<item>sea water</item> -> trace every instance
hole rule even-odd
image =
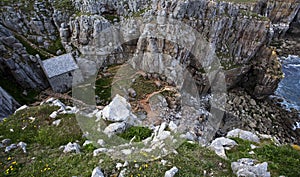
[[[275,93],[275,94],[280,97],[284,99],[283,104],[287,109],[293,108],[299,110],[300,110],[300,57],[298,56],[294,56],[290,55],[290,56],[281,58],[282,65],[282,69],[284,73],[284,77],[282,80],[279,84],[278,88]]]
[[[275,93],[275,95],[283,99],[282,105],[288,110],[292,108],[296,109],[300,112],[300,57],[291,55],[290,56],[281,58],[282,65],[282,69],[284,73],[284,77],[279,84],[279,85]],[[294,130],[300,128],[300,122],[294,122],[296,123],[292,126]],[[299,113],[299,117],[300,119],[300,115]]]

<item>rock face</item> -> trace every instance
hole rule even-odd
[[[1,52],[0,61],[0,72],[14,77],[17,82],[24,88],[28,88],[37,89],[37,90],[46,88],[48,85],[43,74],[41,70],[37,65],[38,58],[37,56],[29,55],[21,42],[14,35],[9,29],[0,24],[0,54]]]
[[[240,159],[236,162],[232,162],[231,167],[234,173],[239,177],[246,177],[244,176],[251,177],[271,177],[270,172],[267,171],[268,163],[266,162],[259,164],[255,164],[256,162],[255,160],[246,158],[242,158],[244,159]]]
[[[98,65],[120,63],[126,61],[128,57],[140,52],[148,51],[154,53],[158,51],[158,55],[149,55],[148,58],[154,59],[155,63],[150,70],[154,71],[164,65],[164,60],[173,60],[186,64],[189,72],[194,76],[201,93],[205,93],[210,89],[207,75],[201,72],[205,66],[201,66],[193,57],[190,50],[178,45],[178,40],[152,39],[144,35],[154,33],[157,26],[163,26],[166,19],[171,18],[185,23],[204,36],[206,40],[210,41],[225,73],[227,86],[230,88],[240,86],[247,88],[250,93],[258,98],[262,98],[272,93],[276,88],[278,83],[282,76],[279,63],[275,54],[269,46],[271,39],[281,37],[289,30],[291,25],[299,22],[299,4],[297,0],[280,1],[268,0],[261,0],[255,3],[244,4],[203,0],[197,1],[189,1],[177,0],[173,1],[159,0],[148,1],[143,0],[124,2],[113,0],[108,1],[88,0],[74,1],[66,4],[54,1],[41,1],[16,3],[12,5],[2,1],[3,10],[0,15],[1,42],[0,50],[3,54],[0,58],[1,65],[0,69],[3,73],[9,71],[14,77],[16,81],[24,87],[42,89],[48,86],[44,76],[36,62],[37,58],[37,53],[42,57],[48,58],[65,50],[69,52],[78,50],[87,57],[95,59]],[[140,24],[130,21],[120,28],[110,29],[112,25],[119,21],[125,21],[129,16],[138,17],[143,16],[144,21]],[[157,25],[153,29],[147,21],[155,20]],[[164,30],[174,36],[175,32]],[[189,31],[180,31],[184,34],[189,34]],[[168,59],[160,54],[169,55]],[[35,9],[28,12],[27,8]],[[182,40],[188,36],[182,36]],[[71,15],[77,12],[78,15]],[[108,39],[107,44],[104,39]]]
[[[93,14],[89,16],[85,15],[77,17],[70,22],[69,32],[71,37],[64,39],[71,42],[65,45],[75,45],[82,53],[86,52],[87,48],[92,49],[101,48],[102,54],[93,53],[102,61],[99,63],[114,63],[123,61],[126,54],[130,56],[144,52],[150,52],[150,55],[144,55],[144,62],[139,59],[131,63],[140,69],[146,69],[151,72],[158,72],[161,67],[168,66],[165,61],[169,60],[187,64],[189,71],[195,78],[201,93],[206,93],[209,89],[208,76],[200,72],[201,68],[205,67],[195,61],[189,50],[185,50],[179,45],[179,41],[168,40],[159,38],[155,39],[151,39],[147,34],[154,34],[160,25],[164,25],[166,19],[171,18],[177,20],[186,22],[191,27],[207,38],[215,48],[215,52],[221,63],[222,68],[225,70],[227,86],[230,88],[238,86],[242,86],[248,90],[252,95],[259,99],[271,94],[276,88],[282,76],[281,67],[276,55],[269,46],[270,41],[275,37],[282,35],[288,30],[291,23],[296,16],[299,10],[299,3],[294,0],[286,2],[280,1],[278,2],[263,0],[253,4],[237,4],[225,2],[215,2],[203,0],[199,1],[185,1],[179,0],[170,2],[162,0],[160,1],[153,1],[151,9],[143,14],[144,19],[152,19],[157,17],[154,26],[144,22],[141,24],[134,22],[127,23],[127,28],[121,26],[125,31],[118,31],[118,35],[110,28],[111,24],[108,20],[104,19],[106,12],[114,13],[115,17],[127,14],[136,14],[139,10],[151,6],[141,0],[134,3],[123,4],[117,1],[113,6],[110,2],[104,3],[99,3],[96,1],[86,1],[86,3],[76,3],[76,7],[85,12]],[[99,38],[104,38],[112,42],[107,44],[99,42]],[[166,29],[165,32],[170,34],[176,37],[176,33]],[[107,30],[109,35],[102,36],[100,32]],[[291,9],[288,11],[283,10],[287,7]],[[182,31],[188,35],[188,31]],[[153,64],[147,66],[147,62]]]
[[[7,117],[7,116],[12,114],[20,106],[18,102],[14,100],[14,98],[8,94],[5,90],[0,87],[0,121],[3,118]]]

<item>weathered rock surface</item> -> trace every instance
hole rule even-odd
[[[239,159],[237,162],[233,162],[231,163],[231,167],[234,173],[239,177],[271,177],[270,172],[267,171],[268,163],[266,162],[260,164],[256,164],[256,161],[252,159],[244,158],[243,159]]]
[[[214,150],[217,155],[225,159],[227,159],[227,157],[225,151],[225,150],[229,150],[233,147],[237,145],[237,143],[233,140],[227,138],[221,137],[219,138],[218,138],[212,141],[212,142],[209,147],[213,150]]]
[[[3,89],[0,86],[0,120],[14,113],[15,110],[19,107],[20,107],[19,103]]]
[[[65,48],[69,52],[76,48],[83,53],[93,54],[99,65],[124,62],[127,54],[131,55],[147,48],[153,51],[158,51],[170,55],[172,60],[176,60],[187,64],[189,70],[198,82],[200,92],[205,92],[209,89],[206,75],[198,71],[204,66],[195,63],[190,51],[184,49],[178,45],[178,41],[172,42],[161,39],[142,38],[144,32],[154,32],[147,27],[146,21],[141,25],[134,22],[127,23],[128,27],[122,26],[123,30],[119,34],[117,29],[109,29],[114,22],[127,20],[123,17],[132,16],[138,17],[143,15],[143,19],[151,20],[154,16],[158,25],[163,24],[168,17],[183,21],[211,41],[227,77],[226,81],[228,87],[234,87],[243,80],[242,85],[257,98],[261,98],[272,93],[276,87],[281,77],[280,66],[275,56],[272,55],[272,51],[268,46],[273,37],[281,36],[290,29],[291,24],[299,19],[299,3],[295,0],[283,1],[261,0],[256,3],[242,4],[237,3],[219,2],[204,0],[187,2],[182,0],[170,1],[161,0],[150,2],[145,0],[122,2],[113,0],[107,1],[94,1],[86,0],[70,2],[67,7],[62,8],[61,3],[49,1],[16,3],[17,8],[2,1],[4,8],[1,14],[0,22],[3,33],[1,33],[2,50],[6,53],[5,58],[10,60],[0,59],[3,64],[2,71],[10,71],[17,81],[24,87],[37,88],[46,88],[47,84],[35,61],[38,60],[23,49],[24,41],[20,41],[18,35],[26,36],[33,43],[46,50],[60,38]],[[107,39],[113,43],[106,43],[98,39]],[[24,11],[31,6],[35,11]],[[76,12],[82,12],[77,16],[71,16]],[[8,48],[16,50],[18,52],[11,52]],[[161,55],[153,56],[155,60]],[[18,34],[16,40],[14,31]],[[152,69],[157,69],[155,64]]]
[[[241,139],[250,141],[254,142],[259,143],[260,141],[259,137],[253,133],[249,132],[250,131],[246,131],[239,129],[235,129],[233,130],[228,132],[226,136],[226,137],[231,138],[241,138]]]
[[[159,52],[157,55],[150,54],[142,56],[148,60],[141,61],[139,57],[133,64],[139,68],[145,69],[150,72],[159,72],[162,67],[166,65],[167,60],[173,60],[187,63],[189,70],[198,82],[199,89],[201,93],[205,93],[209,88],[208,77],[198,71],[204,66],[199,65],[191,55],[190,51],[185,51],[179,44],[179,40],[150,39],[146,34],[154,34],[160,25],[166,22],[165,20],[170,17],[180,21],[187,20],[187,24],[203,35],[208,37],[212,42],[215,47],[215,51],[225,72],[227,85],[229,87],[236,87],[238,83],[247,88],[249,92],[258,98],[262,98],[270,94],[275,90],[282,75],[280,68],[280,64],[270,48],[268,46],[273,37],[286,31],[298,12],[300,4],[292,0],[285,4],[284,2],[260,1],[256,4],[234,4],[225,2],[197,1],[192,1],[186,2],[179,0],[171,2],[163,1],[154,1],[151,7],[152,9],[144,13],[143,19],[157,17],[155,26],[143,22],[141,26],[136,22],[129,22],[124,26],[120,25],[124,30],[117,34],[111,27],[110,22],[105,19],[101,16],[108,11],[113,12],[117,15],[122,15],[127,14],[126,9],[130,9],[129,12],[136,12],[148,5],[142,1],[134,3],[124,4],[116,2],[114,6],[109,3],[87,2],[84,4],[76,3],[76,7],[94,15],[76,17],[71,23],[70,29],[71,39],[66,39],[83,53],[88,48],[94,48],[88,52],[94,51],[97,47],[102,49],[101,54],[94,52],[101,64],[106,63],[116,63],[117,55],[119,61],[124,60],[124,53],[134,53],[138,54],[140,51]],[[108,44],[99,41],[100,37],[112,42]],[[177,34],[167,29],[163,32],[170,33],[173,37]],[[283,10],[287,5],[291,10],[287,12]],[[169,59],[159,53],[169,54]],[[97,4],[99,8],[92,6]],[[108,29],[108,32],[102,32]],[[129,31],[129,34],[123,31]],[[187,38],[188,34],[183,37]],[[103,8],[106,4],[107,8]]]
[[[174,177],[177,172],[178,172],[178,168],[176,167],[172,167],[171,169],[165,172],[165,176],[163,177]]]
[[[92,172],[92,173],[91,177],[104,177],[104,175],[100,168],[101,167],[96,167]]]
[[[62,151],[65,153],[75,152],[76,153],[80,153],[80,148],[79,144],[75,143],[72,143],[70,142],[66,145],[61,147],[65,150]]]
[[[104,108],[102,112],[102,118],[108,121],[115,122],[121,122],[126,121],[124,122],[130,123],[130,119],[136,118],[132,113],[131,111],[131,107],[130,105],[125,98],[117,94],[109,105]]]

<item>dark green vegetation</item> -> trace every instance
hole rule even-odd
[[[134,137],[135,137],[134,142],[140,142],[145,139],[151,136],[152,132],[149,128],[143,127],[131,127],[129,128],[124,132],[118,135],[119,136],[126,140],[130,140]]]
[[[46,59],[50,57],[47,53],[47,52],[42,51],[44,50],[38,50],[33,47],[28,41],[24,40],[24,38],[20,35],[15,35],[16,39],[18,39],[26,49],[27,53],[34,56],[37,54],[39,54],[39,55],[42,60]]]
[[[51,53],[55,55],[57,54],[55,53],[59,50],[61,50],[64,54],[65,52],[65,50],[61,42],[61,39],[59,38],[53,42],[49,47],[47,50]],[[59,36],[58,33],[57,36]]]
[[[36,98],[38,94],[36,91],[32,90],[27,90],[27,96],[23,94],[24,89],[19,85],[10,77],[6,76],[2,73],[0,71],[0,86],[10,94],[18,103],[23,104],[30,104],[37,100],[36,99]]]
[[[118,21],[119,23],[120,19],[117,15],[106,14],[104,15],[103,15],[105,19],[109,20],[111,23],[115,22],[115,19],[117,23]]]
[[[260,162],[268,162],[269,166],[268,165],[268,170],[270,171],[272,176],[281,176],[279,175],[288,176],[300,176],[299,166],[300,160],[300,152],[295,150],[290,146],[286,145],[278,147],[271,142],[264,142],[260,144],[255,144],[260,147],[261,148],[254,149],[255,154],[251,155],[248,152],[252,151],[249,145],[254,143],[236,138],[234,140],[238,142],[239,146],[227,152],[227,156],[231,161],[235,161],[241,158],[252,158],[257,160]]]
[[[73,5],[72,1],[68,0],[55,0],[54,4],[53,2],[55,8],[59,10],[63,10],[68,12],[70,13],[74,13],[75,15],[76,11],[74,4]]]

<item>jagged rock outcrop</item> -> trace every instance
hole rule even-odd
[[[26,50],[23,44],[15,37],[13,33],[5,27],[0,24],[0,51],[1,55],[0,56],[0,72],[9,76],[13,76],[18,83],[24,88],[31,88],[39,90],[46,88],[48,84],[43,76],[41,69],[37,66],[38,60],[38,56],[29,55]]]
[[[174,1],[162,0],[155,0],[151,2],[144,0],[121,1],[111,0],[101,1],[93,0],[53,1],[18,2],[12,5],[2,2],[3,10],[0,15],[0,23],[11,32],[22,44],[27,43],[34,48],[39,47],[34,52],[46,57],[56,53],[60,54],[63,50],[52,45],[61,43],[68,52],[78,49],[82,55],[88,52],[86,56],[97,60],[98,65],[120,63],[125,61],[133,55],[147,48],[158,47],[165,54],[173,56],[177,61],[189,63],[188,69],[200,86],[200,92],[205,94],[209,89],[208,82],[201,65],[195,63],[191,51],[178,48],[178,44],[162,39],[141,38],[142,34],[146,32],[146,24],[155,18],[158,24],[165,17],[179,20],[196,30],[215,47],[215,52],[225,73],[228,88],[239,86],[245,87],[250,93],[258,98],[262,98],[272,93],[276,88],[281,76],[280,66],[275,55],[269,45],[273,38],[279,38],[288,31],[293,21],[297,21],[297,16],[300,6],[297,0],[280,1],[270,0],[261,0],[255,3],[236,3],[217,1],[200,0],[196,1],[188,1],[178,0]],[[24,65],[18,72],[27,72],[31,70],[35,72],[31,77],[31,81],[22,76],[14,75],[15,79],[22,85],[26,85],[22,80],[27,82],[31,88],[43,88],[47,85],[43,77],[35,63],[26,59],[27,55],[20,55],[21,60],[25,58],[25,62],[19,62],[17,55],[6,55],[12,65]],[[121,28],[112,30],[111,26],[119,21],[127,21],[130,17],[143,17],[143,23],[127,23],[128,27],[121,26]],[[103,43],[102,37],[114,42]],[[5,45],[2,49],[6,52],[9,49]],[[27,53],[32,54],[27,47]],[[34,9],[28,13],[27,9]],[[2,71],[9,70],[2,67]],[[26,54],[25,49],[22,54]]]
[[[10,115],[20,106],[18,102],[3,89],[0,86],[0,121],[3,118],[8,117],[6,116]]]
[[[261,1],[257,3],[243,4],[239,4],[224,2],[218,2],[202,0],[200,1],[163,1],[153,1],[151,8],[138,15],[142,15],[144,19],[150,20],[157,17],[164,18],[173,18],[183,22],[195,29],[200,33],[215,46],[215,52],[221,63],[221,65],[225,72],[227,87],[232,88],[238,86],[245,87],[251,94],[257,98],[262,98],[274,92],[282,76],[280,63],[278,62],[277,57],[272,48],[268,47],[273,37],[285,33],[299,10],[299,3],[292,0],[287,2]],[[120,7],[124,9],[128,8],[128,4],[116,3],[112,5],[109,3],[102,3],[97,10],[96,1],[85,1],[80,4],[77,0],[76,6],[85,12],[89,12],[95,15],[86,15],[80,16],[70,22],[70,37],[65,39],[80,50],[93,47],[95,52],[97,47],[104,51],[106,47],[105,56],[95,53],[93,54],[100,56],[101,64],[106,63],[112,63],[129,57],[128,53],[135,54],[148,49],[155,49],[163,54],[170,55],[178,61],[190,61],[189,70],[198,82],[198,85],[206,85],[199,88],[200,92],[204,93],[208,91],[207,85],[209,85],[207,77],[203,73],[199,72],[203,66],[195,63],[190,51],[181,49],[177,44],[164,39],[151,39],[143,37],[143,33],[151,33],[147,27],[147,21],[141,24],[137,23],[128,23],[129,28],[124,28],[130,32],[129,35],[122,31],[118,33],[112,31],[111,22],[104,19],[106,13],[117,15],[122,15],[124,14]],[[129,8],[131,12],[140,12],[131,9],[141,9],[146,7],[145,3],[136,0],[135,8]],[[116,42],[104,44],[98,41],[100,37]],[[109,10],[105,12],[104,5],[108,9],[120,9],[113,11]],[[157,65],[153,65],[153,70],[157,69]],[[111,35],[103,36],[100,32]],[[286,6],[292,10],[285,11]],[[103,32],[108,29],[111,33]],[[158,18],[155,23],[160,23]],[[165,63],[157,64],[163,66]],[[134,18],[137,15],[133,13]],[[121,20],[127,20],[121,17]],[[100,43],[100,46],[94,46]]]

